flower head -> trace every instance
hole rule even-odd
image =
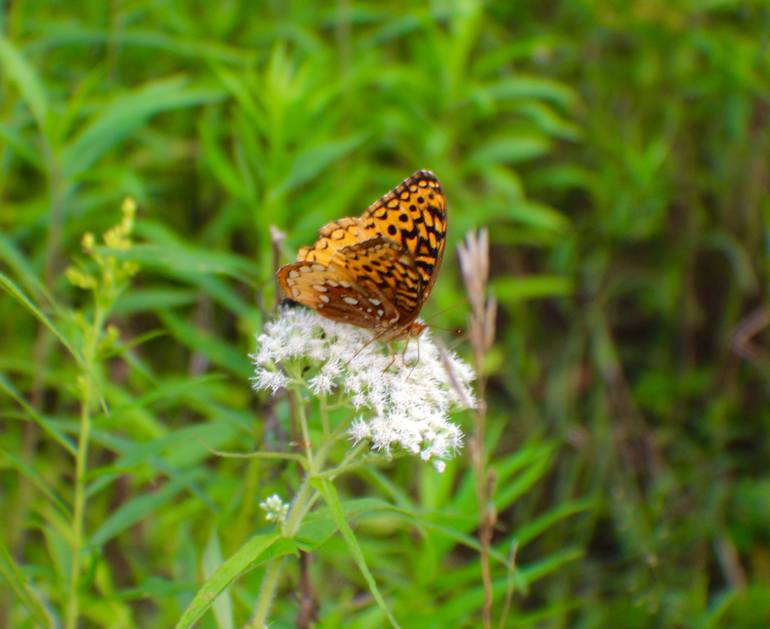
[[[283,522],[287,516],[289,508],[289,504],[284,502],[278,494],[274,494],[259,504],[259,505],[262,510],[266,512],[265,519],[270,522]]]
[[[298,360],[310,368],[306,385],[314,396],[339,391],[358,415],[349,432],[354,443],[368,441],[373,449],[390,455],[396,448],[417,455],[424,460],[432,460],[438,469],[443,469],[443,460],[451,456],[462,444],[462,432],[448,417],[452,408],[467,408],[475,403],[470,383],[476,375],[469,366],[453,354],[443,354],[426,330],[418,339],[409,341],[394,359],[392,348],[373,340],[370,331],[332,321],[304,308],[282,308],[276,320],[267,324],[257,340],[257,352],[253,357],[256,368],[254,383],[256,389],[275,391],[288,385],[289,379],[279,367]]]

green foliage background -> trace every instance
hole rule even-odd
[[[119,223],[121,200],[131,195],[139,206],[130,258],[142,268],[109,313],[119,336],[94,367],[100,387],[88,463],[81,599],[83,626],[172,626],[213,569],[266,526],[256,505],[273,492],[291,495],[297,471],[270,461],[216,458],[209,450],[285,449],[286,407],[251,392],[249,353],[275,299],[269,225],[286,231],[288,256],[329,219],[355,214],[417,168],[430,168],[441,178],[451,203],[448,257],[425,317],[440,326],[463,325],[466,312],[454,254],[456,243],[470,227],[487,226],[492,233],[492,287],[500,302],[497,344],[488,358],[491,464],[497,475],[498,559],[517,544],[516,570],[495,559],[495,619],[514,588],[508,626],[661,627],[770,625],[770,457],[768,253],[770,193],[770,4],[763,0],[612,0],[379,2],[11,1],[0,2],[0,489],[0,626],[34,626],[57,623],[66,602],[71,556],[74,449],[79,433],[79,368],[60,340],[87,347],[78,322],[94,314],[87,294],[68,283],[63,270],[74,261],[85,261],[80,237]],[[442,475],[418,461],[404,459],[351,476],[338,486],[371,571],[403,627],[478,627],[482,596],[478,557],[472,545],[478,513],[467,456],[460,456]],[[321,604],[318,626],[380,627],[385,622],[339,535],[318,535],[311,574]],[[262,574],[258,565],[219,599],[201,626],[231,627],[249,618]],[[275,602],[273,627],[291,626],[297,613],[295,566]],[[378,499],[356,511],[356,498]]]

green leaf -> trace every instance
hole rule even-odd
[[[536,158],[548,153],[550,149],[550,143],[545,137],[534,135],[527,136],[497,137],[482,145],[468,157],[467,167],[471,170],[484,171],[497,164],[511,164]]]
[[[52,421],[48,419],[41,414],[32,406],[27,401],[23,396],[4,375],[0,372],[0,389],[17,402],[27,414],[33,420],[56,442],[73,455],[76,455],[76,448],[68,436]]]
[[[338,161],[362,143],[364,138],[361,134],[342,140],[334,140],[306,150],[297,156],[288,176],[275,192],[283,192],[292,190],[316,177],[325,169],[333,163]]]
[[[203,556],[203,571],[205,579],[209,579],[222,564],[222,556],[218,533],[216,529],[214,529],[205,548]],[[224,591],[221,595],[216,598],[213,604],[213,611],[217,626],[221,629],[230,629],[234,628],[232,602],[228,591]]]
[[[193,600],[188,606],[177,624],[177,629],[185,629],[193,626],[213,604],[217,598],[235,579],[269,559],[296,552],[296,546],[289,540],[283,539],[277,531],[273,533],[254,536],[233,555],[216,569],[194,596]]]
[[[388,607],[367,564],[362,550],[355,535],[350,527],[346,518],[344,509],[339,499],[336,489],[332,483],[325,479],[316,479],[312,482],[319,490],[327,504],[334,519],[354,559],[366,582],[373,597],[393,627],[399,627],[399,625]]]
[[[336,519],[327,507],[318,509],[306,516],[295,539],[301,544],[304,550],[313,550],[319,547],[338,530]],[[346,521],[369,515],[376,515],[385,511],[399,511],[386,501],[374,498],[360,498],[346,501],[342,504]]]
[[[34,617],[36,625],[54,628],[57,625],[43,602],[20,568],[16,563],[1,537],[0,538],[0,575],[8,584],[18,598]]]
[[[142,267],[167,269],[177,272],[200,274],[214,274],[227,275],[246,283],[254,273],[252,263],[229,253],[213,251],[209,249],[178,244],[164,243],[160,244],[133,244],[129,250],[119,250],[102,247],[95,248],[100,253],[122,259],[138,262]]]
[[[121,94],[105,107],[96,109],[98,113],[77,136],[72,142],[63,149],[60,159],[64,178],[69,180],[75,178],[89,168],[105,153],[114,148],[128,136],[142,126],[153,116],[164,111],[195,106],[219,100],[223,97],[221,90],[205,89],[188,86],[185,77],[175,77],[147,84],[131,92]]]
[[[159,313],[165,325],[177,340],[189,347],[193,351],[201,353],[214,363],[229,370],[240,377],[246,378],[250,377],[252,369],[246,354],[234,349],[232,345],[221,340],[192,325],[182,318],[169,313]]]
[[[492,289],[499,302],[506,304],[513,304],[528,300],[571,296],[573,289],[573,282],[571,278],[552,275],[536,275],[532,276],[512,277],[508,276],[494,279],[491,283]]]
[[[0,461],[4,460],[10,467],[16,469],[18,473],[24,476],[43,495],[57,508],[62,516],[69,519],[72,515],[67,505],[50,487],[50,483],[43,478],[38,470],[23,460],[17,457],[12,453],[0,448]]]
[[[6,38],[0,33],[0,65],[2,69],[2,74],[10,78],[17,86],[23,98],[36,120],[39,127],[44,130],[48,107],[45,87],[32,66],[17,48]]]
[[[4,288],[8,293],[18,301],[26,308],[42,323],[51,331],[68,350],[82,367],[83,361],[80,355],[60,329],[36,306],[10,278],[0,271],[0,287]]]
[[[153,600],[158,600],[162,598],[171,597],[188,593],[193,589],[194,585],[190,583],[178,581],[177,579],[171,580],[156,576],[152,576],[142,581],[136,588],[121,591],[116,598],[120,600],[135,600],[145,598]]]
[[[546,205],[528,200],[519,199],[514,202],[509,204],[503,215],[507,218],[523,225],[550,230],[560,233],[564,233],[569,226],[569,220],[561,213],[557,210]]]
[[[137,288],[120,296],[112,309],[112,314],[130,315],[140,312],[160,311],[193,304],[198,296],[194,290],[168,287],[159,287],[155,288]]]
[[[46,165],[40,152],[39,147],[33,144],[31,140],[24,137],[14,129],[7,124],[0,122],[0,145],[4,144],[9,148],[35,168],[41,172],[45,172]]]
[[[53,300],[42,283],[38,278],[33,266],[12,240],[3,234],[0,234],[0,260],[2,260],[7,264],[24,287],[38,299],[46,299],[49,303]]]
[[[545,78],[532,76],[519,75],[512,77],[506,78],[491,86],[481,89],[497,100],[501,101],[537,98],[549,101],[568,109],[574,106],[576,99],[575,92],[566,87],[564,83]]]
[[[529,521],[524,525],[518,529],[512,537],[519,547],[522,547],[553,525],[570,516],[590,509],[596,506],[596,501],[589,499],[576,500],[568,501],[557,505],[542,515]]]
[[[552,553],[542,560],[532,564],[520,567],[518,571],[521,577],[525,580],[528,585],[535,581],[555,572],[562,568],[566,564],[581,558],[586,554],[583,549],[575,547],[566,547]]]
[[[521,473],[498,488],[495,494],[494,499],[495,506],[498,511],[502,511],[509,506],[529,489],[551,468],[551,460],[552,448],[542,448],[537,458],[526,466]]]
[[[204,473],[202,469],[198,469],[193,472],[165,484],[157,491],[147,494],[141,495],[126,502],[109,516],[94,533],[89,540],[89,545],[93,547],[99,547],[115,536],[127,529],[156,511],[174,498],[179,491],[185,488],[191,480],[201,477]]]

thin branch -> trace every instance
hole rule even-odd
[[[300,551],[300,560],[299,599],[299,611],[297,616],[296,625],[299,629],[310,629],[317,618],[318,612],[318,598],[313,586],[310,576],[310,568],[312,561],[312,555],[304,551]]]
[[[477,377],[477,397],[475,431],[469,445],[475,475],[479,520],[478,534],[480,546],[480,559],[484,592],[484,599],[482,612],[483,628],[490,629],[493,594],[490,555],[497,515],[493,500],[495,476],[487,467],[486,436],[486,378],[484,374],[484,359],[494,343],[497,305],[493,297],[487,298],[487,285],[489,273],[489,239],[487,230],[481,230],[477,233],[469,231],[464,242],[458,246],[458,254],[463,279],[471,308],[471,315],[469,323],[469,334]],[[448,377],[453,381],[451,370]]]

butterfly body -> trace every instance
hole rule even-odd
[[[288,298],[311,308],[328,318],[372,330],[378,340],[387,341],[419,336],[426,326],[415,320],[433,288],[443,255],[447,222],[446,198],[436,177],[430,171],[422,170],[415,173],[370,206],[361,217],[347,217],[322,227],[315,245],[300,249],[296,262],[281,267],[277,274],[278,282]]]

